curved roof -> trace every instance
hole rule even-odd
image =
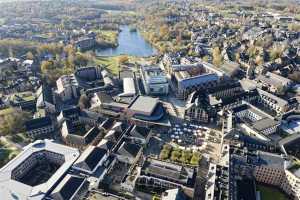
[[[156,108],[154,110],[150,116],[141,114],[136,114],[135,113],[134,118],[142,120],[151,121],[157,121],[163,118],[165,113],[163,106],[161,104],[157,104]]]

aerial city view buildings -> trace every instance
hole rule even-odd
[[[0,0],[0,200],[206,200],[300,200],[300,0],[101,0]]]

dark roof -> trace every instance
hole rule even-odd
[[[80,112],[80,108],[78,107],[74,107],[76,106],[62,110],[62,113],[64,117],[68,117],[66,116],[77,114],[78,116]]]
[[[101,126],[103,128],[107,130],[107,129],[111,128],[115,121],[114,119],[110,118],[109,118],[103,122]]]
[[[88,156],[85,161],[90,169],[94,169],[99,162],[107,152],[105,149],[100,148],[96,147]]]
[[[247,200],[251,200],[256,199],[256,195],[255,186],[254,180],[246,179],[242,179],[244,180],[237,180],[237,193],[238,199]]]
[[[50,103],[53,103],[53,96],[52,89],[48,84],[44,84],[42,87],[42,93],[44,101],[46,101]]]
[[[36,129],[43,127],[52,125],[52,122],[50,117],[46,116],[47,117],[43,117],[30,120],[26,122],[25,123],[26,130],[28,131]]]
[[[98,135],[100,132],[100,131],[97,127],[93,127],[93,128],[89,130],[87,134],[86,133],[85,138],[86,144],[87,144],[91,143]]]
[[[140,137],[147,138],[150,132],[150,129],[148,128],[137,126],[135,126],[132,130],[130,134],[131,136],[136,137]]]
[[[60,191],[60,193],[63,198],[63,199],[68,200],[73,196],[76,191],[80,186],[83,183],[84,179],[84,178],[72,176],[68,176],[65,178],[69,179],[67,181],[62,187]]]
[[[100,91],[102,92],[97,92],[96,94],[98,98],[99,98],[102,103],[110,103],[114,101],[112,97],[104,92]]]
[[[124,155],[134,157],[136,157],[138,153],[141,148],[138,144],[123,142],[123,143],[119,149],[118,152],[120,155]]]
[[[250,107],[246,104],[243,104],[240,106],[232,108],[233,113],[237,113],[247,109]]]
[[[86,129],[84,125],[85,124],[76,124],[74,123],[70,120],[66,120],[66,123],[69,135],[75,135],[81,137],[83,137],[86,133]]]
[[[162,104],[160,103],[158,103],[155,108],[151,115],[152,116],[148,116],[143,114],[136,114],[135,113],[134,118],[141,120],[150,121],[157,121],[161,120],[164,116],[165,115],[165,111]]]

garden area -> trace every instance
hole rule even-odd
[[[278,189],[270,186],[262,185],[257,185],[257,190],[260,191],[261,199],[262,200],[288,200],[288,199],[283,192],[282,192]]]
[[[194,152],[190,150],[184,150],[174,147],[170,146],[172,145],[165,144],[167,145],[164,145],[160,153],[159,158],[162,160],[166,161],[170,161],[188,165],[192,165],[197,166],[202,157],[200,153],[201,152]]]

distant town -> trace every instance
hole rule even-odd
[[[244,1],[206,0],[106,0],[100,1],[54,0],[0,1],[0,200],[300,200],[300,2],[296,0],[277,1],[249,0]]]

